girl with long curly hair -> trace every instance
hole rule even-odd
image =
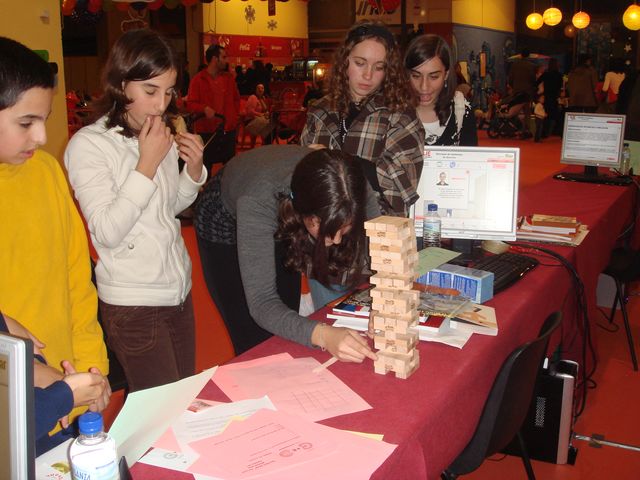
[[[379,194],[379,202],[383,213],[404,216],[408,215],[410,206],[418,199],[416,189],[422,168],[424,132],[413,105],[415,99],[410,89],[397,44],[391,32],[381,23],[368,21],[354,25],[348,32],[342,46],[336,52],[330,78],[329,94],[313,104],[308,113],[306,125],[301,136],[301,145],[321,144],[331,149],[341,150],[366,160],[363,164],[368,181]]]
[[[364,220],[379,215],[377,201],[362,172],[360,161],[340,151],[318,150],[292,145],[271,145],[246,152],[234,158],[207,184],[196,209],[195,225],[205,280],[210,293],[225,323],[237,355],[274,334],[305,345],[324,348],[340,360],[358,362],[375,357],[366,340],[353,330],[329,326],[299,315],[301,273],[325,285],[339,284],[353,287],[361,282],[366,256],[364,229]]]

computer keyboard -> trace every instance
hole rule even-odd
[[[517,281],[529,271],[538,265],[538,260],[529,256],[507,252],[505,253],[488,256],[481,259],[473,264],[473,268],[494,273],[494,285],[493,289],[495,294],[508,287]]]
[[[600,184],[618,186],[625,186],[630,185],[633,181],[631,176],[614,176],[594,175],[590,175],[582,173],[566,172],[555,174],[554,179],[569,181],[579,182]]]

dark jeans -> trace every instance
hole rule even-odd
[[[535,120],[535,125],[536,127],[534,141],[536,142],[540,141],[541,138],[543,134],[544,119],[536,117]]]
[[[214,163],[225,163],[235,156],[236,137],[237,135],[236,130],[234,130],[216,134],[210,133],[200,133],[205,145],[214,134],[215,136],[206,147],[203,154],[203,161],[208,171],[211,171],[211,165]]]
[[[236,244],[213,243],[198,237],[198,245],[206,286],[225,324],[237,355],[268,339],[272,334],[260,327],[251,317],[244,292],[238,260]],[[293,310],[298,311],[300,298],[300,274],[286,271],[282,265],[283,251],[282,247],[276,242],[276,281],[277,291],[283,303]]]
[[[122,306],[108,304],[99,300],[99,306],[108,345],[116,355],[124,370],[130,391],[145,389],[173,382],[195,374],[195,332],[192,300],[190,293],[181,305],[160,307],[146,306]]]
[[[547,116],[544,120],[544,124],[543,128],[542,137],[548,136],[558,131],[558,127],[560,123],[560,118],[559,120],[560,112],[557,97],[553,97],[549,99],[545,96],[544,108]]]

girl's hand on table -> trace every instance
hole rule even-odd
[[[324,324],[320,324],[314,330],[312,334],[312,343],[326,350],[341,361],[361,363],[366,358],[376,361],[378,356],[371,350],[365,337],[355,330],[341,327],[334,327]]]

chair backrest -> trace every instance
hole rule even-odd
[[[514,438],[524,422],[532,401],[537,378],[546,352],[550,335],[561,321],[561,312],[555,312],[546,319],[537,338],[519,347],[510,354],[503,364],[495,380],[484,408],[474,435],[465,449],[451,465],[450,470],[459,474],[469,473],[481,465],[485,458],[501,450]]]

